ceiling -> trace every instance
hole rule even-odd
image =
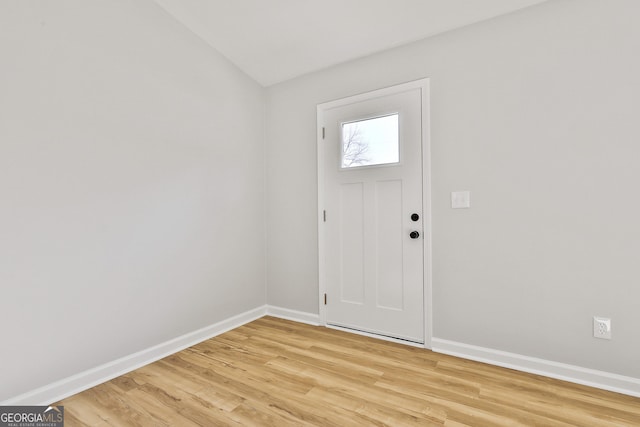
[[[162,7],[263,86],[268,86],[343,62],[408,43],[540,3],[547,0],[154,0]]]

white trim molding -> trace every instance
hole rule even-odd
[[[48,405],[120,376],[199,343],[258,319],[266,315],[316,326],[322,325],[321,315],[272,306],[264,305],[141,351],[85,371],[1,402],[0,406],[17,405]],[[440,339],[432,338],[432,351],[517,370],[576,383],[633,396],[640,397],[640,379],[560,363],[507,352]]]
[[[319,314],[308,313],[284,308],[274,306],[266,305],[266,313],[267,315],[283,319],[311,325],[316,326],[321,325],[320,316]]]
[[[486,363],[498,366],[566,381],[615,392],[633,396],[640,397],[640,379],[571,365],[522,355],[436,338],[432,338],[432,350],[435,352]]]
[[[199,343],[262,317],[267,313],[267,306],[262,306],[206,327],[183,335],[149,348],[96,367],[1,402],[0,406],[15,405],[42,405],[46,406],[132,371]]]

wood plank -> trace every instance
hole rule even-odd
[[[230,426],[249,425],[272,426],[393,426],[416,425],[453,427],[472,426],[589,426],[614,427],[640,425],[640,399],[431,352],[426,350],[339,331],[270,317],[264,317],[255,321],[57,403],[65,406],[66,426]]]

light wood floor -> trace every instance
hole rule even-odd
[[[245,425],[274,426],[303,425],[326,426],[378,425],[471,426],[640,426],[640,399],[433,353],[426,350],[264,316],[258,320],[60,402],[65,408],[66,426],[204,426]]]

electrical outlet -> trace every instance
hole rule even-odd
[[[611,319],[607,318],[594,316],[593,319],[593,335],[595,338],[606,339],[610,340],[612,338],[611,327]]]

